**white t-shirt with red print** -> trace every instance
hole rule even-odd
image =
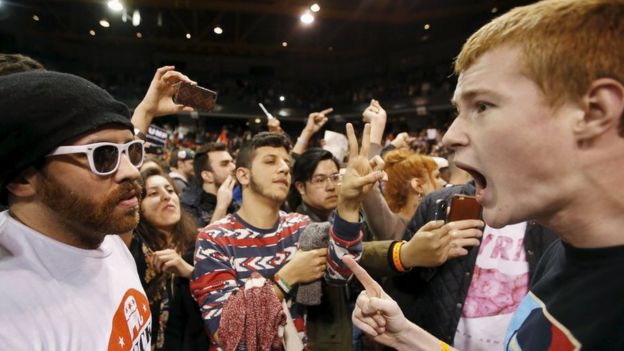
[[[97,250],[85,250],[64,244],[47,237],[15,220],[5,211],[0,214],[0,350],[150,350],[151,316],[148,301],[138,277],[134,260],[123,242],[117,235],[108,235]]]
[[[523,244],[527,223],[523,222],[515,225],[510,225],[497,229],[486,226],[484,230],[472,278],[466,299],[462,307],[462,312],[456,332],[454,343],[455,348],[464,351],[486,351],[503,349],[506,329],[514,312],[528,291],[528,265]]]

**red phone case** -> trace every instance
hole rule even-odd
[[[481,219],[481,214],[482,206],[479,204],[474,196],[460,195],[454,195],[451,200],[450,211],[447,217],[447,222],[469,219]]]

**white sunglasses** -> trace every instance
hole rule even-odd
[[[106,176],[112,174],[117,171],[121,162],[121,155],[125,152],[131,164],[138,168],[143,164],[144,156],[144,140],[134,140],[124,144],[119,144],[107,142],[102,142],[84,145],[68,146],[60,146],[46,156],[52,156],[81,153],[86,154],[91,171],[97,175],[102,176]]]

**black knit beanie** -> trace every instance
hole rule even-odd
[[[15,73],[0,77],[0,202],[7,204],[6,185],[24,170],[70,139],[95,130],[105,125],[117,125],[133,130],[128,109],[126,105],[116,100],[104,90],[83,78],[70,74],[47,71],[31,71],[20,73]]]

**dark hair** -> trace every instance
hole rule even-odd
[[[172,235],[172,242],[175,248],[180,254],[184,254],[188,250],[194,247],[197,234],[197,229],[196,224],[191,215],[187,213],[181,205],[180,209],[181,215],[180,221],[175,226]],[[153,250],[161,250],[167,248],[167,236],[146,220],[141,211],[140,219],[138,225],[135,230],[135,234],[143,241],[147,247]],[[141,172],[141,179],[143,187],[141,199],[146,196],[146,185],[147,179],[153,176],[162,176],[173,186],[173,182],[165,173],[161,168],[151,167]]]
[[[242,167],[246,168],[250,168],[255,156],[255,150],[262,147],[268,146],[277,148],[282,147],[288,152],[290,152],[291,146],[287,137],[283,134],[268,132],[262,132],[257,134],[248,142],[241,147],[236,160],[236,168]]]
[[[227,151],[227,148],[225,144],[218,142],[212,142],[204,145],[198,149],[195,155],[193,163],[194,171],[195,176],[194,177],[196,182],[200,185],[203,183],[201,176],[201,171],[212,171],[209,157],[209,153],[217,151]]]
[[[34,70],[43,70],[45,69],[43,65],[30,57],[19,54],[0,54],[0,76],[9,74]]]
[[[325,160],[332,160],[338,169],[340,169],[340,165],[338,161],[332,153],[324,149],[318,148],[311,148],[302,153],[295,161],[292,171],[292,182],[287,199],[288,206],[293,212],[302,202],[301,196],[295,186],[295,182],[305,182],[311,179],[319,163]]]
[[[139,170],[144,171],[148,168],[159,168],[165,173],[169,173],[169,167],[167,163],[164,160],[156,158],[152,158],[148,159],[145,159],[143,164]],[[149,167],[145,166],[149,163],[154,163],[154,167]]]
[[[169,158],[169,167],[174,168],[178,167],[177,166],[178,160],[177,152],[178,154],[178,150],[179,149],[175,148],[171,150],[170,149]]]

